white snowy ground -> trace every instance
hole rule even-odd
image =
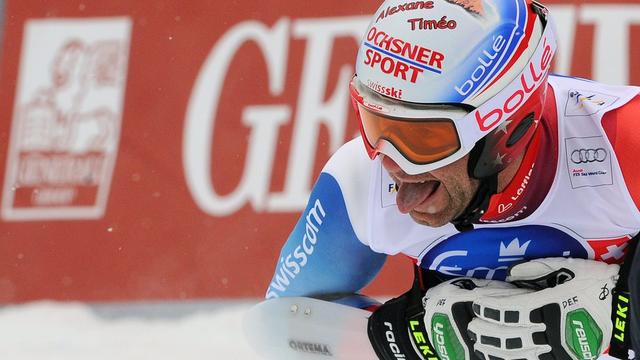
[[[5,360],[200,360],[238,359],[243,360],[260,359],[245,341],[242,331],[242,316],[256,301],[235,301],[162,303],[91,305],[80,303],[38,302],[0,307],[0,359]]]
[[[244,312],[255,302],[251,301],[232,302],[228,301],[217,302],[161,303],[126,305],[90,305],[79,303],[40,302],[0,307],[0,359],[7,360],[182,360],[260,359],[244,340],[241,323]]]

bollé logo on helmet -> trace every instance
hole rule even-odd
[[[527,69],[520,76],[520,85],[517,89],[507,96],[501,106],[492,109],[482,116],[480,107],[475,113],[476,120],[480,130],[484,132],[488,131],[515,112],[544,79],[544,75],[549,69],[553,53],[552,47],[547,42],[546,36],[543,40],[543,51],[538,64],[533,58],[528,64],[529,75],[531,79],[527,80]]]
[[[382,31],[380,31],[374,26],[368,32],[363,45],[369,48],[365,52],[364,64],[374,68],[378,67],[383,73],[392,75],[397,78],[415,83],[419,74],[427,70],[438,74],[442,73],[444,59],[445,55],[437,51],[413,44],[399,38],[396,38]]]
[[[483,50],[481,56],[477,57],[478,65],[471,74],[470,78],[465,81],[462,85],[453,87],[460,95],[465,96],[475,89],[479,82],[490,72],[491,68],[495,66],[494,61],[500,52],[503,50],[506,43],[504,36],[500,35],[494,37],[494,40],[489,50],[485,49]]]

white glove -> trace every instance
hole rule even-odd
[[[461,360],[473,358],[473,342],[467,334],[467,326],[473,318],[472,303],[483,296],[490,297],[498,297],[517,294],[525,294],[534,291],[529,289],[518,288],[514,285],[505,282],[479,279],[463,278],[457,278],[442,283],[428,290],[423,298],[423,306],[425,310],[425,316],[424,321],[429,339],[441,359]]]
[[[596,359],[608,346],[612,331],[611,312],[612,291],[617,281],[619,266],[583,259],[548,258],[534,260],[513,266],[508,273],[507,281],[522,288],[528,287],[536,291],[523,294],[519,292],[496,294],[480,294],[474,300],[472,308],[476,317],[468,325],[469,335],[474,343],[474,349],[477,356],[482,359],[498,358],[507,359]]]

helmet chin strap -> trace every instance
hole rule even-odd
[[[497,193],[498,181],[498,174],[505,168],[495,166],[487,169],[486,161],[482,165],[481,161],[487,142],[487,136],[478,141],[469,154],[467,170],[469,177],[480,181],[479,186],[469,204],[460,215],[451,221],[458,231],[462,232],[464,231],[473,230],[473,224],[479,222],[479,220],[488,208],[491,196]],[[534,121],[521,121],[519,127],[510,135],[507,141],[508,146],[511,141],[511,147],[517,142],[522,140],[524,134],[532,125]],[[531,113],[525,117],[525,120],[529,118],[532,120],[535,114]],[[527,139],[527,142],[531,142],[532,136]],[[479,176],[480,173],[485,176]]]
[[[467,208],[457,217],[451,221],[458,231],[462,232],[464,231],[473,230],[473,223],[477,223],[480,218],[485,212],[488,206],[491,196],[495,194],[497,189],[497,173],[486,178],[480,179],[480,184],[475,194]]]
[[[491,196],[497,193],[498,175],[498,171],[491,175],[481,178],[475,177],[475,169],[481,154],[485,145],[485,139],[482,139],[475,145],[470,154],[467,170],[470,177],[478,179],[480,182],[479,186],[469,204],[460,215],[455,218],[451,222],[459,232],[473,230],[473,223],[477,223],[480,218],[487,210]]]

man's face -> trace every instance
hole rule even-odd
[[[382,162],[384,167],[399,187],[396,199],[399,210],[403,213],[408,213],[417,223],[433,227],[439,227],[448,223],[462,213],[473,197],[479,185],[479,181],[469,177],[467,171],[468,155],[459,160],[439,169],[426,173],[415,175],[408,175],[389,157],[383,155]]]

